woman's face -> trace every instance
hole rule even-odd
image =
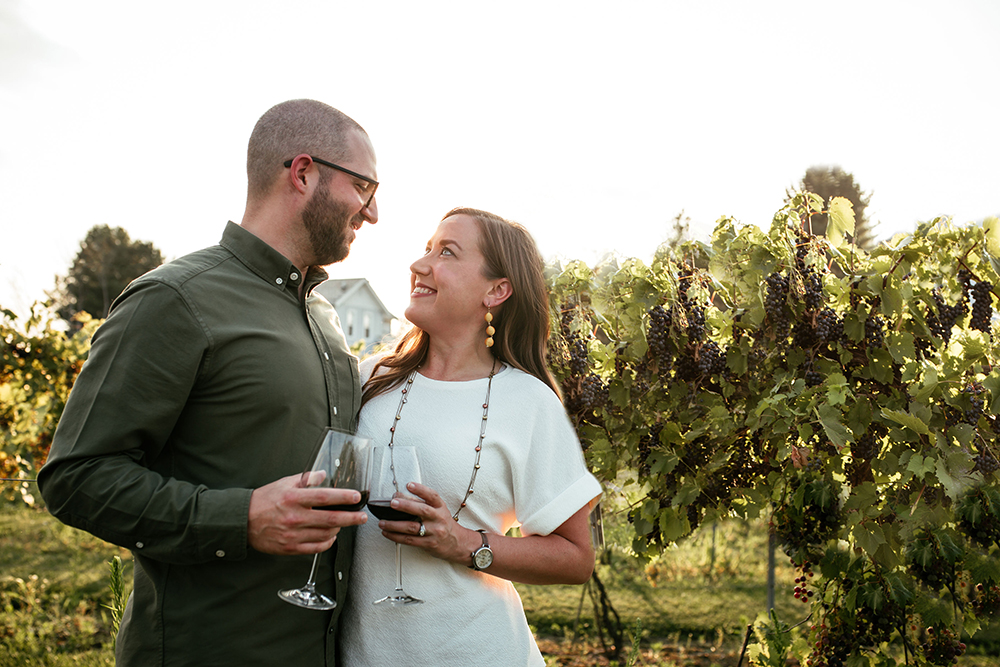
[[[465,328],[474,327],[478,330],[485,326],[484,316],[489,292],[494,282],[487,279],[484,274],[485,261],[480,249],[480,232],[478,223],[468,215],[454,215],[443,220],[428,243],[424,255],[411,264],[411,291],[410,304],[405,312],[407,319],[432,335],[436,332],[458,332]]]

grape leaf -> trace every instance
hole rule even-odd
[[[1000,257],[1000,220],[996,217],[988,217],[983,220],[982,225],[985,232],[985,241],[986,249],[992,257]]]
[[[830,202],[826,234],[832,245],[841,246],[844,240],[845,234],[854,235],[855,231],[855,216],[852,203],[844,197],[834,197]]]
[[[855,529],[853,534],[858,545],[870,556],[874,556],[881,545],[885,543],[885,538],[881,527],[869,521],[868,523],[860,525]]]
[[[922,435],[930,435],[930,430],[926,423],[914,416],[906,412],[882,408],[882,415],[888,419]]]
[[[668,542],[672,542],[676,541],[690,532],[690,525],[686,516],[686,512],[682,515],[680,511],[676,508],[666,508],[661,511],[659,518],[659,527],[664,540]]]
[[[844,423],[844,419],[840,409],[825,404],[818,407],[818,416],[826,434],[830,441],[839,448],[844,446],[850,442],[851,437],[849,432]]]

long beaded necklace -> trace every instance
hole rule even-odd
[[[473,494],[477,474],[480,468],[480,458],[487,425],[490,396],[493,378],[497,371],[497,361],[495,357],[488,379],[488,385],[485,399],[483,405],[483,414],[478,442],[475,448],[476,456],[469,484],[464,497],[458,509],[451,517],[457,522],[461,511],[466,507],[469,496]],[[401,418],[401,412],[408,399],[408,394],[412,387],[413,382],[419,368],[410,373],[402,390],[400,400],[394,420],[390,429],[390,440],[388,444],[391,456],[396,428]],[[394,465],[393,468],[393,484],[398,488],[395,478]]]

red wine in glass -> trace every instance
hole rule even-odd
[[[380,520],[393,521],[408,521],[419,522],[420,520],[417,516],[391,507],[391,500],[374,500],[367,502],[367,507],[370,512]]]

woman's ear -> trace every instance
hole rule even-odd
[[[513,293],[512,286],[507,278],[501,278],[490,290],[487,294],[487,298],[484,301],[484,306],[495,307],[501,304],[509,298]]]

